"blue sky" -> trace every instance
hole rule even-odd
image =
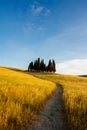
[[[87,67],[86,69],[87,63],[87,0],[34,0],[2,0],[4,1],[0,1],[0,65],[3,66],[7,66],[20,67],[27,68],[29,61],[34,60],[38,57],[44,58],[46,62],[51,58],[54,58],[57,64],[57,72],[61,73],[74,74],[87,74]]]

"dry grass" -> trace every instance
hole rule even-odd
[[[49,81],[36,78],[31,75],[29,75],[22,73],[14,71],[1,67],[0,68],[0,130],[24,130],[27,126],[28,125],[35,119],[35,117],[37,114],[41,109],[42,106],[43,108],[44,103],[51,94],[56,90],[56,84]]]
[[[67,115],[69,127],[70,130],[86,130],[87,128],[87,78],[83,78],[75,76],[59,75],[55,75],[49,74],[51,75],[34,75],[40,78],[48,80],[61,84],[63,87],[63,100],[65,108]]]

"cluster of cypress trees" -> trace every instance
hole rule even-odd
[[[39,71],[46,72],[55,72],[56,70],[55,60],[51,59],[53,60],[50,59],[47,66],[46,63],[45,65],[43,58],[42,61],[39,57],[38,59],[33,62],[33,61],[29,63],[28,70],[29,71],[36,71],[41,72]]]

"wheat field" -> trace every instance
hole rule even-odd
[[[61,84],[63,88],[63,95],[62,97],[66,113],[68,121],[69,130],[87,130],[87,78],[83,78],[75,76],[65,75],[56,75],[52,74],[48,75],[47,74],[45,75],[41,75],[37,74],[39,75],[34,75],[40,78],[52,81],[58,84]]]
[[[67,117],[68,121],[68,125],[70,130],[86,130],[87,128],[87,79],[75,76],[64,75],[52,74],[31,73],[32,75],[20,72],[18,72],[11,70],[7,68],[0,67],[0,130],[23,130],[28,127],[36,117],[41,109],[42,109],[44,105],[46,100],[50,97],[53,92],[56,91],[56,84],[61,84],[63,89],[63,93],[62,98]]]
[[[49,81],[36,78],[31,75],[22,73],[21,72],[17,72],[9,69],[8,68],[0,67],[0,130],[23,130],[28,127],[29,124],[35,119],[37,115],[44,105],[46,100],[47,100],[56,89],[56,84]]]

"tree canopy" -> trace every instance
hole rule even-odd
[[[50,58],[49,61],[47,65],[44,63],[44,59],[41,59],[39,58],[34,61],[32,61],[29,63],[28,70],[29,71],[34,71],[41,72],[39,71],[46,72],[56,72],[56,64],[54,59],[51,60]]]

